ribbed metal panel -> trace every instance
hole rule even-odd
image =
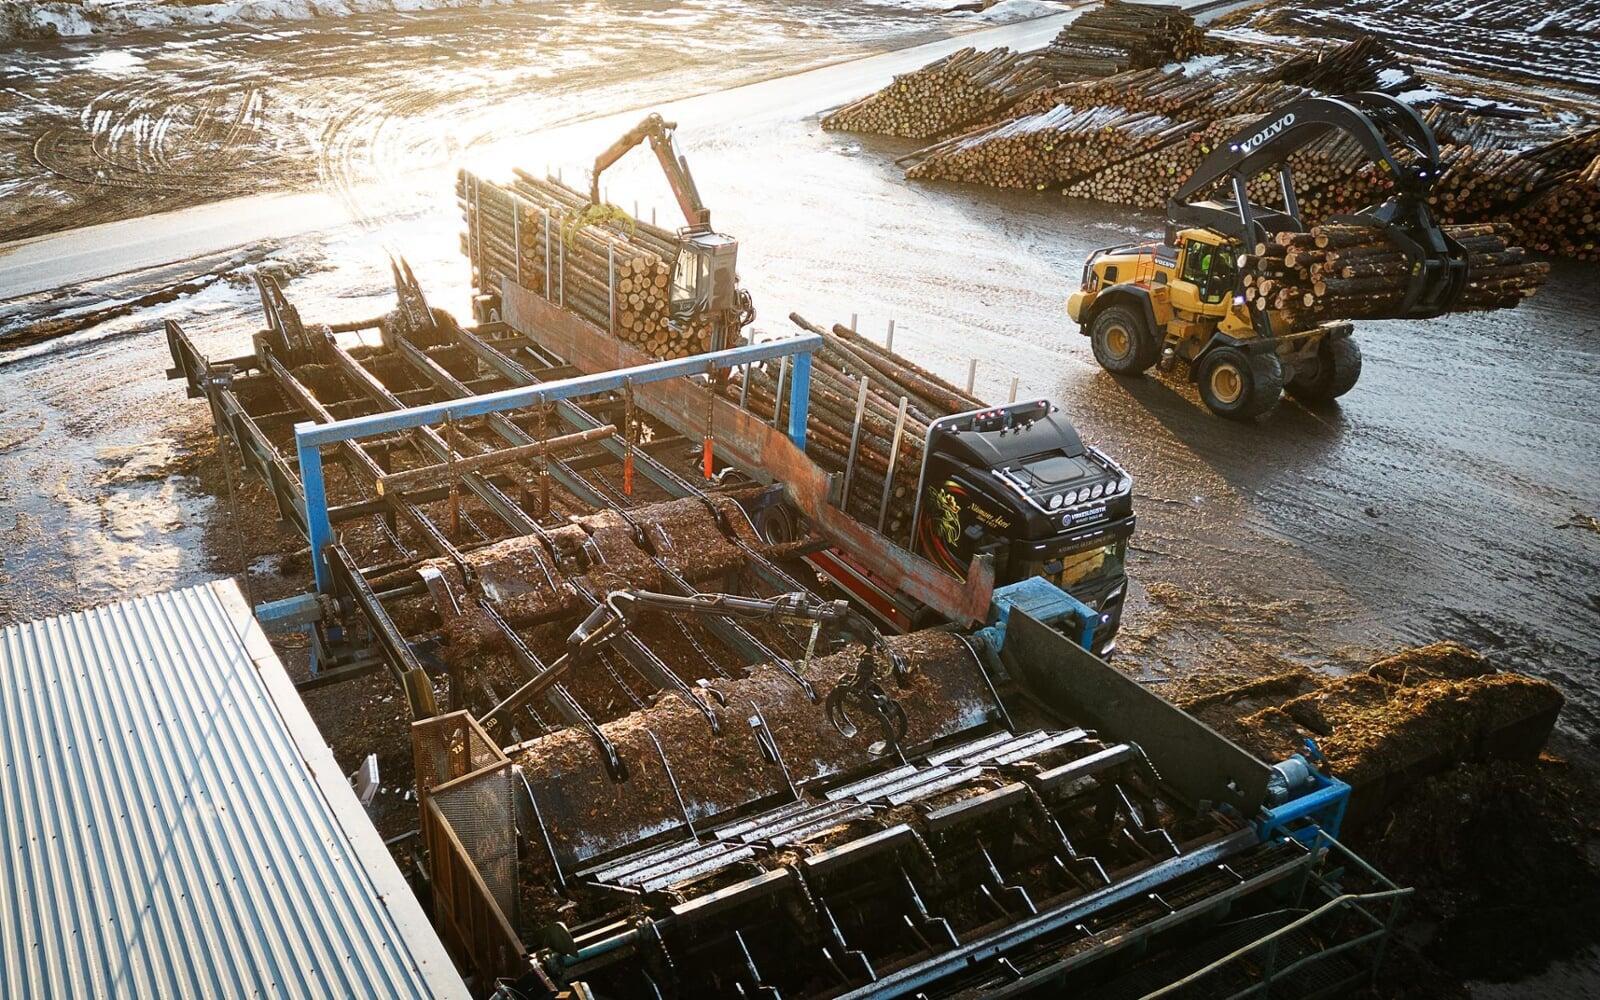
[[[328,751],[234,584],[224,581],[0,629],[0,995],[11,1000],[75,997],[466,997],[464,986]]]

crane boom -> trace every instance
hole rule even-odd
[[[674,137],[676,123],[665,121],[659,114],[651,113],[596,157],[591,177],[590,202],[601,204],[600,179],[603,172],[641,143],[648,141],[662,168],[671,189],[691,229],[710,230],[710,212],[702,200],[684,157],[678,152]]]

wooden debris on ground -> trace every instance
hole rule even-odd
[[[1497,672],[1483,657],[1456,643],[1435,643],[1377,661],[1364,672],[1336,678],[1294,671],[1179,700],[1179,705],[1265,761],[1279,761],[1303,750],[1307,738],[1315,741],[1331,773],[1354,787],[1347,824],[1357,826],[1423,777],[1468,760],[1495,758],[1533,760],[1541,750],[1565,698],[1548,682],[1519,674]]]

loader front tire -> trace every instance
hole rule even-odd
[[[1200,398],[1213,413],[1230,419],[1250,420],[1275,408],[1281,397],[1284,382],[1282,366],[1276,354],[1267,351],[1248,353],[1235,347],[1217,347],[1202,358],[1196,374]]]
[[[1287,385],[1288,391],[1300,402],[1310,404],[1326,403],[1349,392],[1359,380],[1362,368],[1362,356],[1359,347],[1352,338],[1346,336],[1333,339],[1325,339],[1318,349],[1318,358],[1315,370],[1309,373],[1298,373]]]
[[[1159,357],[1161,344],[1143,316],[1131,307],[1121,304],[1108,306],[1095,313],[1090,325],[1090,336],[1092,349],[1097,362],[1105,369],[1115,374],[1132,375],[1140,374],[1152,366]]]

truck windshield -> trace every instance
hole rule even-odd
[[[1126,539],[1082,551],[1075,552],[1047,561],[1033,564],[1028,575],[1042,576],[1060,588],[1071,593],[1088,585],[1099,583],[1123,575],[1126,546]]]

